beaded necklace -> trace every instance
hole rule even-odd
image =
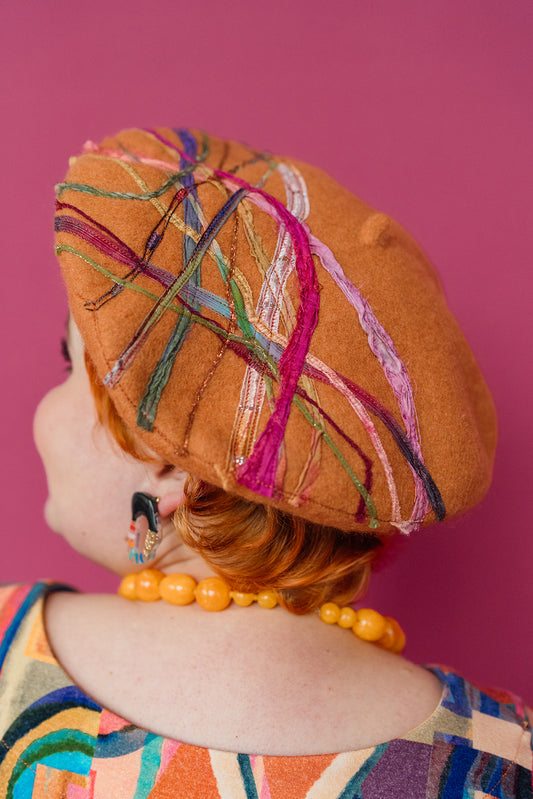
[[[118,590],[119,595],[129,600],[137,600],[151,602],[161,600],[176,606],[186,606],[196,601],[204,610],[215,612],[224,610],[233,602],[242,607],[250,606],[255,602],[263,608],[272,610],[278,603],[276,592],[272,590],[263,590],[256,594],[234,591],[222,578],[214,576],[206,578],[198,582],[190,575],[182,574],[166,574],[156,569],[146,569],[138,573],[131,573],[124,577]],[[351,630],[359,639],[370,642],[393,653],[401,654],[405,645],[405,635],[397,621],[370,608],[355,610],[350,607],[339,607],[335,602],[328,602],[319,607],[318,614],[323,622]]]

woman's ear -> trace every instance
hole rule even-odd
[[[184,484],[189,474],[174,466],[164,465],[156,466],[150,482],[149,491],[159,498],[158,507],[159,517],[163,519],[171,515],[184,502]]]

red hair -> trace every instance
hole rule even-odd
[[[174,522],[177,530],[185,544],[202,556],[212,569],[222,577],[236,590],[255,592],[267,588],[277,591],[280,604],[296,614],[308,613],[328,600],[346,604],[363,595],[375,563],[390,536],[382,538],[374,534],[347,533],[287,514],[274,507],[244,500],[189,474],[185,487],[185,502],[175,511]],[[139,460],[149,461],[154,460],[118,414],[111,398],[98,377],[94,366],[86,352],[85,360],[99,420],[123,451]]]

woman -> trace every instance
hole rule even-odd
[[[453,672],[418,667],[399,656],[405,639],[397,621],[349,603],[363,596],[371,570],[393,537],[461,512],[482,498],[490,479],[496,432],[492,403],[476,364],[444,301],[438,278],[416,245],[395,222],[371,209],[317,169],[187,130],[125,131],[99,145],[88,143],[57,189],[56,244],[71,310],[65,352],[72,370],[67,380],[44,398],[35,417],[35,438],[48,478],[47,522],[82,553],[123,577],[119,596],[84,596],[59,585],[7,586],[1,595],[0,784],[5,797],[332,797],[531,796],[531,736],[527,712],[516,696],[481,692]]]

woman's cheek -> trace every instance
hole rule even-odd
[[[48,392],[39,403],[34,416],[33,431],[34,441],[42,462],[47,480],[48,488],[48,497],[45,504],[44,513],[47,524],[57,532],[61,532],[61,516],[58,500],[68,494],[68,486],[64,485],[66,476],[73,467],[71,453],[69,453],[69,438],[73,432],[68,430],[70,417],[66,394],[66,384],[62,384]]]
[[[58,403],[58,399],[57,394],[60,388],[54,388],[43,397],[38,406],[34,415],[33,432],[35,445],[43,463],[47,476],[51,470],[54,462],[54,450],[57,445],[57,437],[59,433],[59,425],[57,421],[56,407]]]

